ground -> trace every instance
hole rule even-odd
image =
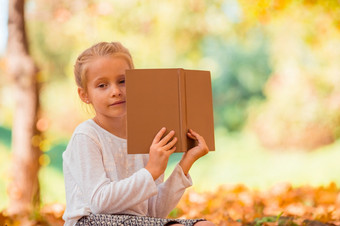
[[[169,215],[170,218],[205,218],[220,226],[229,225],[246,225],[250,226],[267,225],[293,226],[297,225],[316,226],[323,226],[340,225],[340,191],[333,182],[327,186],[313,187],[308,186],[294,187],[286,183],[278,185],[267,191],[258,191],[248,188],[243,185],[222,186],[217,190],[213,192],[203,192],[199,193],[189,189],[185,194],[178,205]],[[56,225],[54,226],[63,225],[62,215],[66,205],[56,203],[43,206],[40,212],[40,216],[32,225]],[[22,222],[17,222],[5,215],[4,210],[0,215],[0,225],[21,225]]]

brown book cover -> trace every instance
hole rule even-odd
[[[163,127],[167,128],[167,133],[172,130],[175,130],[175,135],[178,139],[176,146],[176,152],[184,152],[191,148],[194,144],[193,140],[187,137],[188,129],[192,129],[202,136],[203,136],[210,151],[215,151],[213,109],[212,98],[211,79],[209,71],[177,69],[134,69],[126,71],[126,92],[127,114],[127,148],[129,154],[141,154],[148,153],[153,140],[158,131]]]

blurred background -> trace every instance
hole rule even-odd
[[[62,154],[75,127],[81,122],[93,116],[91,112],[80,102],[73,76],[73,65],[78,54],[86,48],[99,41],[119,41],[129,49],[133,56],[136,68],[167,68],[174,67],[211,71],[212,81],[215,128],[216,151],[210,153],[195,164],[191,172],[195,191],[215,191],[220,185],[241,184],[254,189],[265,189],[286,181],[294,186],[305,185],[317,186],[340,183],[340,62],[340,2],[336,0],[259,0],[255,1],[237,0],[165,0],[161,1],[119,0],[27,0],[24,5],[29,52],[39,69],[38,80],[40,86],[40,117],[36,126],[43,135],[38,140],[31,139],[42,152],[39,158],[40,169],[39,174],[42,204],[55,203],[66,203],[62,170]],[[11,143],[15,104],[13,82],[7,74],[7,59],[6,55],[8,31],[8,0],[0,0],[0,201],[0,211],[7,206],[12,160]],[[169,164],[167,176],[182,155],[174,153]]]

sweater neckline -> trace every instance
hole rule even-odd
[[[95,126],[97,128],[105,133],[109,136],[110,136],[115,139],[120,140],[118,141],[125,142],[126,144],[127,139],[122,138],[115,135],[103,128],[96,123],[93,119],[89,119],[89,122]]]

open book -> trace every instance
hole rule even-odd
[[[184,152],[194,146],[194,141],[187,136],[188,129],[192,129],[202,136],[203,136],[210,151],[215,150],[212,95],[210,71],[188,70],[177,68],[175,69],[134,69],[126,71],[126,92],[127,114],[127,148],[129,154],[138,154],[149,153],[149,149],[155,136],[162,127],[167,127],[166,135],[170,130],[175,130],[175,135],[178,139],[176,146],[176,152]]]

